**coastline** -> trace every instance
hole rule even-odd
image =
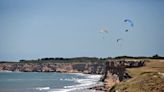
[[[98,84],[94,82],[94,83],[91,87],[87,85],[78,89],[70,89],[80,87],[80,83],[78,84],[79,86],[75,85],[71,86],[66,85],[64,90],[64,87],[57,91],[58,90],[51,90],[53,87],[45,86],[39,86],[36,88],[34,89],[45,91],[50,90],[52,91],[47,91],[50,92],[108,92],[112,90],[112,91],[125,92],[131,92],[133,91],[131,90],[136,90],[132,92],[137,92],[139,91],[137,90],[141,90],[141,92],[145,92],[145,90],[148,92],[150,92],[150,88],[154,90],[153,92],[163,92],[163,82],[164,84],[163,77],[164,69],[163,64],[164,66],[164,60],[157,60],[153,59],[155,60],[148,60],[144,62],[144,66],[141,66],[141,63],[135,60],[135,62],[131,61],[129,61],[130,63],[125,62],[127,61],[123,61],[125,66],[127,67],[122,67],[120,63],[122,63],[118,61],[114,63],[111,61],[109,61],[105,68],[106,72],[103,74],[98,74],[102,76],[102,78],[97,78],[96,81],[100,80],[104,82],[103,83],[102,85],[96,85]],[[87,75],[85,76],[97,76],[94,74],[86,74],[85,72],[79,71],[78,73],[76,72],[68,72],[64,71],[66,72],[55,72],[57,73],[66,75],[65,74]],[[49,73],[56,73],[54,72],[34,72],[35,74],[42,73],[48,74]],[[78,78],[73,78],[69,77],[72,79],[60,79],[63,80],[78,80]],[[12,73],[12,71],[4,70],[6,71],[0,71],[1,72]],[[13,72],[20,73],[27,73],[25,72],[17,71],[13,71]],[[146,86],[140,86],[140,84],[144,84]],[[128,77],[127,74],[128,73],[131,78]],[[153,83],[153,86],[149,86],[149,84],[152,85]],[[38,91],[32,91],[33,92],[40,92]],[[121,76],[122,73],[125,76]],[[154,82],[157,80],[158,80],[158,82]],[[125,72],[124,68],[125,69],[127,70]],[[144,81],[144,80],[148,80],[149,81]],[[124,71],[120,71],[120,70],[124,70]],[[122,80],[122,81],[120,80],[121,78]],[[28,91],[28,92],[32,92],[30,91]],[[27,72],[30,73],[32,72]],[[46,76],[45,79],[47,78]],[[113,85],[108,85],[111,84]],[[10,92],[12,92],[11,90]],[[17,92],[16,90],[15,92]],[[112,64],[114,65],[111,65]],[[152,80],[154,81],[151,81]],[[82,85],[82,82],[81,83]]]
[[[95,84],[91,83],[92,84],[85,82],[88,84],[83,83],[85,85],[85,89],[92,90],[99,90],[102,92],[109,90],[112,86],[122,81],[130,78],[130,77],[126,71],[126,67],[140,67],[144,65],[144,61],[138,60],[132,61],[134,60],[126,61],[124,60],[126,59],[109,59],[108,61],[100,62],[91,62],[83,63],[85,62],[71,63],[54,63],[53,61],[49,62],[44,62],[40,63],[37,61],[30,62],[28,61],[24,62],[12,63],[0,63],[0,71],[4,71],[29,72],[42,72],[46,73],[51,72],[61,73],[68,74],[80,74],[93,76],[97,75],[101,75],[102,76],[95,80],[101,82],[101,86],[99,83],[95,83],[96,82],[95,81],[91,81]],[[81,87],[81,85],[79,85],[74,87],[78,88],[76,87]],[[64,87],[67,89],[72,88],[70,87]],[[77,83],[81,83],[82,82],[77,81]],[[74,80],[76,80],[75,78]],[[67,91],[69,91],[68,89]],[[84,87],[83,88],[84,90]]]
[[[98,84],[99,82],[100,84],[99,80],[101,76],[102,75],[91,74],[75,73],[60,73],[54,72],[54,73],[59,74],[64,75],[62,76],[67,75],[72,75],[81,76],[78,78],[72,77],[70,78],[69,76],[68,78],[66,77],[62,79],[61,77],[60,80],[61,81],[72,81],[77,83],[73,85],[69,85],[62,87],[64,88],[55,89],[48,86],[38,87],[37,86],[34,90],[42,91],[51,92],[78,92],[76,91],[81,92],[103,92],[103,91],[91,90],[89,88],[94,86]],[[28,72],[29,73],[25,72],[19,72],[5,71],[1,71],[0,73],[10,73],[11,76],[11,72],[12,73],[17,75],[17,73],[21,73],[26,74],[26,73],[28,74],[32,74],[33,76],[33,73],[35,74],[34,75],[37,74],[43,73],[44,75],[44,73],[47,74],[46,75],[50,73],[53,74],[53,73],[53,72],[46,73],[46,72]],[[82,77],[84,78],[79,78],[81,77]],[[21,80],[22,82],[22,79]]]

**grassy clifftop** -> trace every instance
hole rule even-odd
[[[118,90],[120,92],[164,92],[164,76],[154,72],[146,72],[137,77],[131,79],[126,82],[123,82],[116,86],[116,90]]]
[[[120,92],[164,92],[164,60],[149,60],[151,61],[145,63],[147,64],[143,67],[137,68],[129,68],[129,69],[127,68],[128,73],[134,78],[132,78],[126,81],[122,82],[119,84],[115,85],[115,86],[114,90]]]

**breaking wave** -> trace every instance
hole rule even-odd
[[[47,92],[76,92],[76,90],[80,90],[89,88],[97,85],[101,85],[103,83],[99,82],[99,80],[101,77],[101,75],[96,75],[84,74],[78,73],[77,75],[83,76],[86,78],[82,79],[73,78],[71,79],[60,79],[63,80],[69,80],[74,81],[79,84],[75,85],[67,86],[62,87],[64,88],[58,89],[51,89]]]

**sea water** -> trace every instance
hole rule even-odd
[[[101,75],[93,75],[77,73],[56,73],[52,72],[50,73],[46,73],[40,72],[42,73],[32,72],[0,72],[0,92],[78,92],[98,92],[96,91],[86,89],[88,88],[96,85],[98,84],[96,83],[101,84],[101,83],[97,81],[100,79]]]

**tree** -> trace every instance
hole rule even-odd
[[[151,57],[155,58],[159,58],[161,57],[157,54],[156,53],[155,55]]]

